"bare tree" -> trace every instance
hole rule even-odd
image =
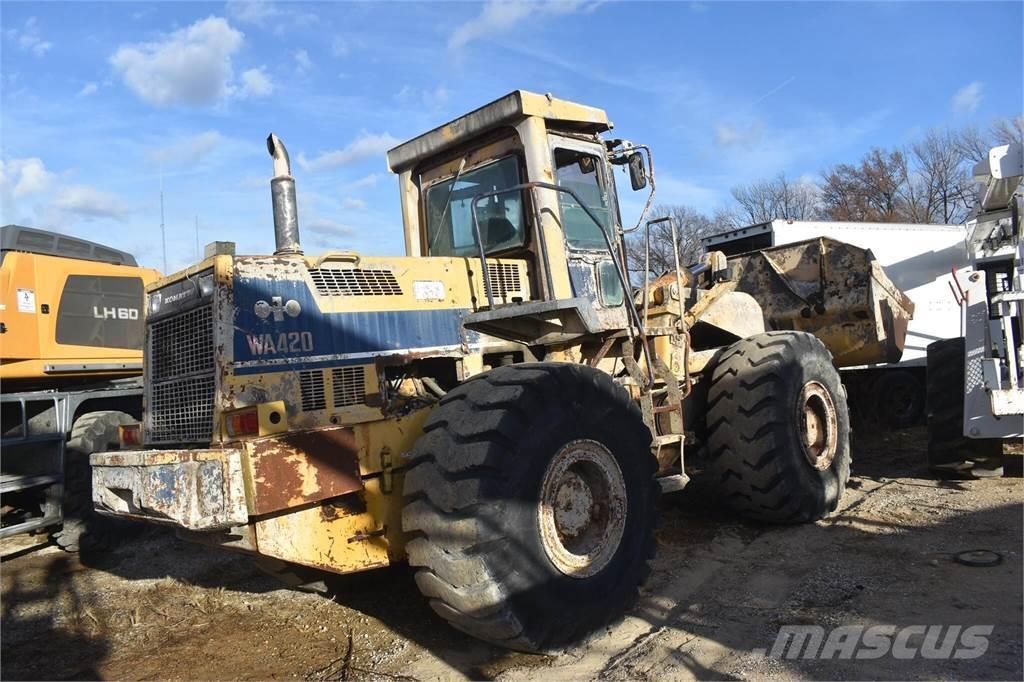
[[[911,152],[915,168],[905,181],[905,188],[911,199],[907,211],[912,222],[928,222],[959,223],[964,219],[969,211],[971,198],[971,181],[968,160],[958,142],[958,136],[947,130],[930,130],[923,139],[912,145]],[[921,205],[913,199],[922,199],[925,211],[918,213]],[[914,197],[914,191],[918,187],[922,196]]]
[[[819,213],[818,188],[811,183],[789,180],[781,173],[773,179],[733,187],[731,193],[745,218],[751,223],[767,222],[777,218],[792,220],[804,220],[817,218]]]
[[[823,177],[822,200],[825,215],[832,220],[878,222],[905,222],[909,220],[907,208],[907,181],[909,174],[904,154],[900,150],[888,152],[874,147],[861,161],[859,165],[840,164],[825,172]]]
[[[684,266],[697,262],[703,253],[702,238],[715,232],[715,224],[706,216],[692,207],[681,205],[660,205],[653,208],[650,215],[654,217],[671,216],[678,227],[679,241],[679,263]],[[650,266],[651,278],[656,277],[675,268],[675,262],[672,251],[672,237],[670,225],[666,222],[652,226],[650,240]],[[644,229],[626,235],[627,265],[630,272],[634,274],[634,281],[642,281],[645,265]]]

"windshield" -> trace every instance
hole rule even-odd
[[[607,232],[611,229],[611,221],[608,192],[601,179],[601,167],[597,157],[589,153],[556,147],[554,154],[557,184],[573,191],[598,219]],[[568,193],[558,192],[565,236],[570,248],[590,250],[606,250],[607,246],[598,227]]]
[[[471,203],[475,195],[521,184],[517,157],[509,156],[463,173],[454,182],[454,178],[432,185],[426,192],[428,254],[435,256],[473,256],[478,254],[471,216]],[[524,245],[525,239],[522,194],[516,191],[481,199],[477,205],[477,218],[485,251],[489,253]]]

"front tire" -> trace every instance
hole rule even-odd
[[[104,452],[119,445],[118,426],[135,423],[135,419],[126,413],[115,411],[98,411],[84,414],[74,422],[70,436],[65,445],[64,497],[63,502],[63,523],[61,529],[52,534],[55,543],[67,552],[78,552],[82,550],[102,550],[116,544],[116,537],[124,528],[124,524],[97,514],[93,509],[91,468],[89,462],[89,454]]]
[[[654,479],[657,464],[650,450],[651,435],[635,402],[605,374],[579,364],[531,363],[501,367],[473,378],[448,393],[426,423],[423,434],[412,451],[404,485],[403,529],[413,537],[406,546],[410,564],[417,567],[416,583],[438,614],[465,633],[501,646],[526,651],[554,651],[603,627],[630,607],[648,573],[648,560],[653,552],[658,487]]]
[[[724,503],[738,513],[753,520],[776,523],[800,523],[818,520],[837,508],[850,473],[849,418],[846,396],[828,350],[814,335],[801,332],[781,331],[761,334],[736,342],[722,353],[712,372],[708,396],[708,426],[709,474]]]

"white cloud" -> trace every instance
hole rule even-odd
[[[223,142],[223,137],[216,131],[210,130],[201,133],[176,140],[167,146],[152,150],[148,154],[153,161],[164,164],[175,165],[179,164],[189,166],[194,165],[204,158]]]
[[[361,210],[365,209],[367,205],[365,201],[357,198],[345,198],[342,202],[342,208],[349,210]]]
[[[308,53],[305,49],[299,49],[294,53],[294,57],[298,70],[302,73],[312,70],[314,65]]]
[[[336,37],[332,40],[331,49],[332,55],[336,57],[344,57],[351,53],[351,47],[345,39],[340,37]]]
[[[242,86],[238,96],[245,97],[259,97],[271,94],[274,88],[273,82],[265,70],[264,66],[247,70],[243,72],[241,76]]]
[[[963,87],[956,92],[951,101],[951,107],[954,113],[962,115],[972,114],[977,110],[982,98],[983,83],[979,81],[974,81]]]
[[[38,26],[38,20],[34,17],[30,17],[23,25],[22,29],[10,29],[6,32],[8,37],[14,41],[21,50],[31,52],[37,57],[43,57],[53,46],[52,42],[44,40],[40,37]]]
[[[385,132],[381,134],[375,134],[363,133],[356,139],[340,150],[324,152],[312,160],[306,158],[304,154],[300,152],[298,159],[298,164],[305,172],[315,172],[352,164],[383,153],[400,143],[398,139]]]
[[[514,0],[489,0],[477,16],[457,26],[449,37],[448,44],[449,49],[458,50],[481,38],[492,38],[495,34],[509,30],[533,14],[559,15],[580,11],[589,12],[598,6],[600,2],[590,3],[579,0],[566,0],[551,2],[526,2]]]
[[[761,124],[757,123],[746,127],[739,127],[726,124],[719,124],[715,125],[715,129],[714,142],[716,146],[723,147],[733,146],[750,147],[756,144],[761,140],[763,128]]]
[[[346,189],[352,190],[368,188],[376,185],[380,178],[380,174],[373,173],[358,179],[346,185]]]
[[[225,19],[211,16],[170,34],[165,39],[155,42],[121,45],[109,60],[129,88],[143,100],[156,106],[164,106],[180,104],[198,106],[213,104],[231,93],[233,72],[231,58],[241,47],[244,37],[243,33],[231,27]]]
[[[267,20],[274,18],[282,13],[280,9],[275,3],[261,0],[230,0],[226,5],[227,14],[240,22],[263,26]]]
[[[76,95],[79,97],[85,97],[93,94],[97,92],[98,88],[98,84],[95,82],[86,82]]]
[[[33,157],[34,158],[0,160],[0,186],[5,192],[10,191],[12,197],[16,198],[45,191],[50,185],[54,178],[54,174],[46,170],[45,166],[41,159]]]
[[[417,105],[421,104],[430,109],[435,109],[443,107],[448,101],[451,92],[444,86],[440,85],[433,89],[425,89],[421,90],[404,85],[394,97],[401,105]]]
[[[319,235],[348,237],[354,235],[354,230],[350,227],[328,219],[321,218],[317,218],[305,224],[302,228]]]
[[[61,191],[53,202],[53,207],[60,211],[86,218],[102,218],[118,220],[124,220],[129,212],[127,207],[120,198],[113,194],[99,190],[93,187],[84,185],[69,186]]]

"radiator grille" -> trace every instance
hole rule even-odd
[[[515,264],[503,263],[488,263],[487,266],[491,285],[494,289],[493,295],[497,297],[504,296],[510,293],[520,293],[521,289],[520,268]]]
[[[148,429],[146,434],[147,442],[159,443],[164,442],[184,443],[189,442],[209,442],[211,438],[215,387],[214,377],[212,375],[174,380],[153,385],[149,389],[151,397],[148,406]]]
[[[333,396],[333,407],[341,407],[365,403],[365,368],[360,366],[336,368],[332,370]]]
[[[299,372],[300,378],[300,386],[302,407],[304,411],[322,410],[326,407],[324,374],[322,370],[304,370]]]
[[[328,296],[394,296],[401,295],[402,291],[396,277],[391,271],[376,269],[358,269],[354,268],[338,269],[310,269],[309,272],[318,294]]]
[[[215,392],[213,320],[212,305],[187,311],[147,325],[146,386],[147,401],[145,438],[148,443],[209,443],[212,437]]]
[[[150,380],[156,382],[194,374],[212,372],[214,367],[213,354],[214,350],[212,328],[212,307],[206,306],[149,324]]]

